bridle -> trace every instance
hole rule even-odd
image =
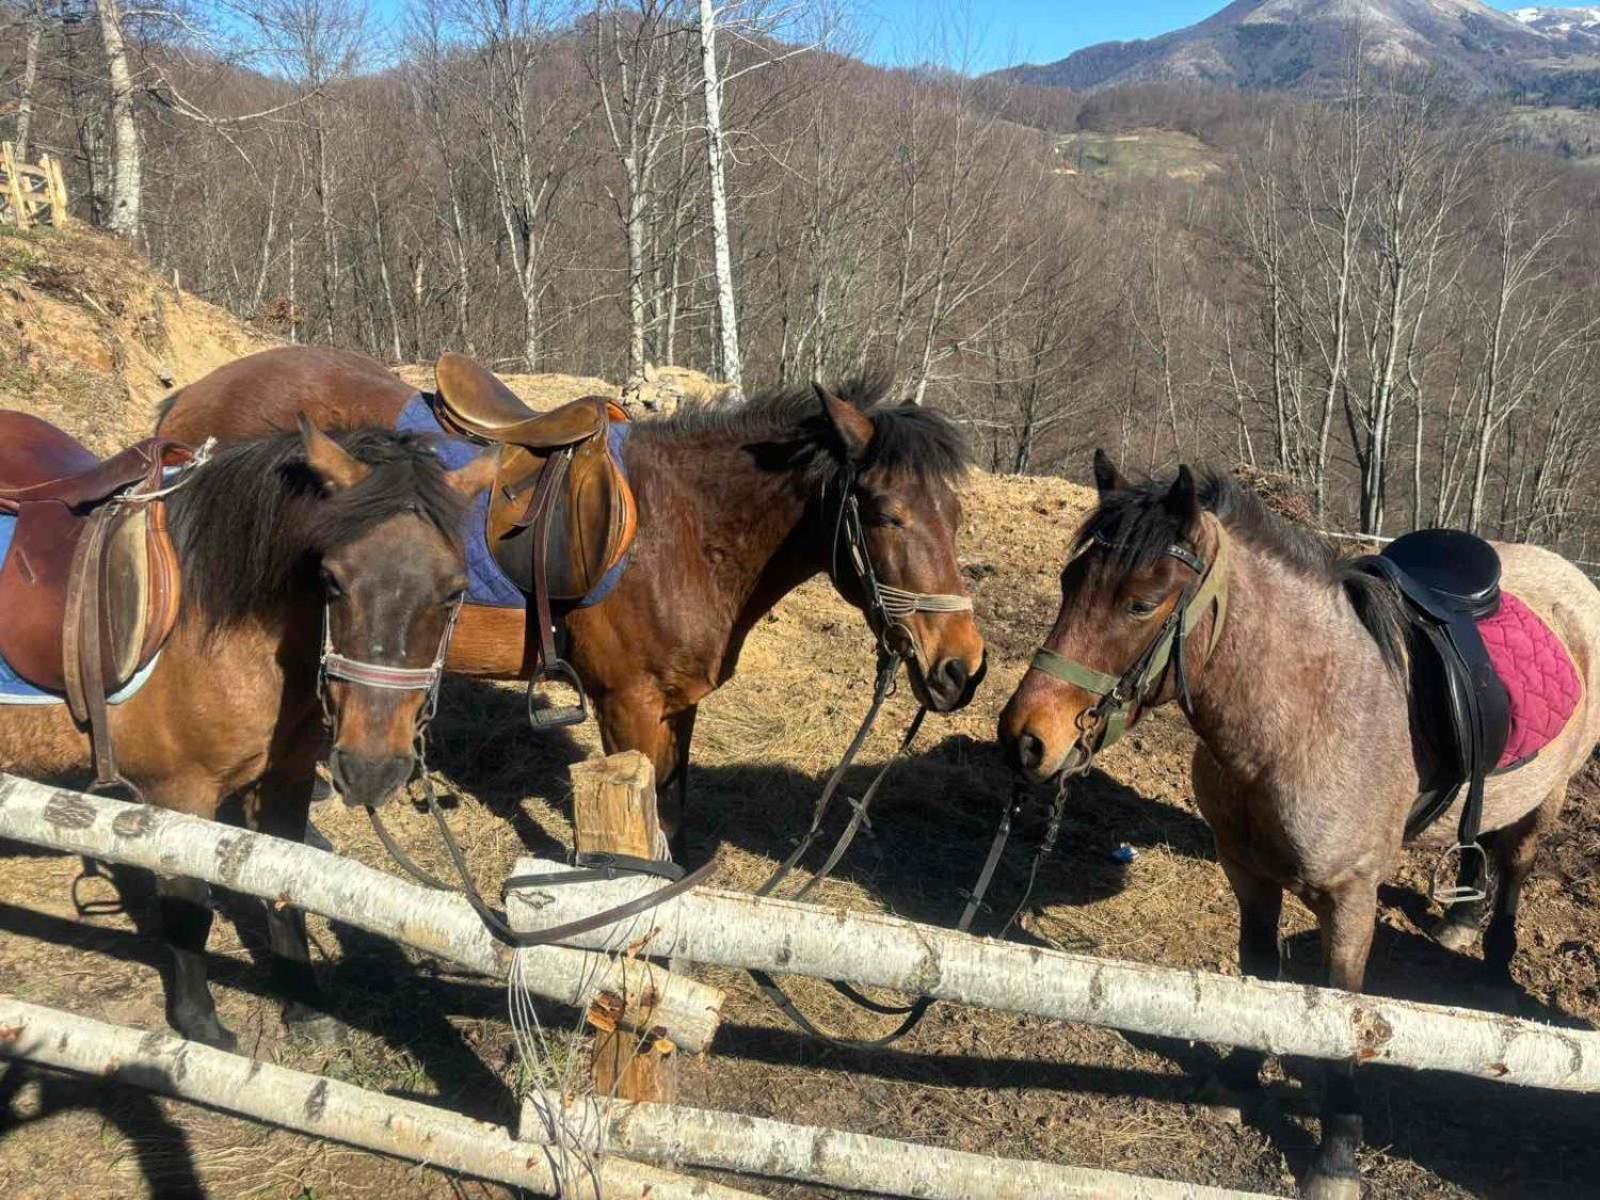
[[[417,738],[421,738],[436,712],[439,690],[449,645],[463,601],[458,598],[453,605],[431,664],[423,669],[375,663],[346,656],[336,651],[333,644],[330,606],[325,602],[323,611],[322,640],[317,683],[318,698],[330,727],[337,733],[337,719],[329,704],[327,687],[328,681],[336,679],[359,685],[389,690],[424,691],[426,695],[417,720]]]
[[[1066,760],[1074,775],[1087,772],[1094,756],[1120,739],[1152,697],[1159,692],[1169,671],[1175,676],[1178,701],[1186,715],[1193,715],[1193,701],[1186,662],[1188,638],[1207,610],[1216,609],[1206,654],[1214,651],[1224,627],[1228,604],[1229,537],[1219,522],[1211,521],[1216,537],[1215,556],[1209,565],[1194,548],[1175,542],[1162,552],[1190,569],[1196,577],[1184,588],[1172,610],[1130,666],[1117,677],[1043,647],[1035,653],[1031,667],[1098,697],[1096,703],[1077,718],[1078,733]],[[1111,546],[1098,537],[1090,540],[1080,553],[1086,553],[1094,545]]]
[[[843,547],[865,596],[868,622],[878,640],[880,656],[897,657],[909,666],[914,662],[927,678],[927,660],[919,639],[906,619],[918,612],[950,613],[973,610],[973,602],[970,596],[909,591],[882,583],[871,558],[856,492],[857,472],[851,468],[840,477],[841,496],[834,526],[830,570],[836,588],[840,586],[839,556]]]

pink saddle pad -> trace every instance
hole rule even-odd
[[[1566,648],[1545,623],[1517,597],[1503,592],[1498,612],[1477,624],[1494,667],[1509,692],[1511,721],[1506,747],[1497,766],[1503,769],[1529,759],[1561,733],[1575,710],[1582,693],[1581,683]]]

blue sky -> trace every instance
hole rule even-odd
[[[1055,61],[1084,46],[1105,41],[1147,38],[1194,23],[1223,7],[1229,0],[861,0],[859,5],[846,2],[838,7],[854,11],[868,41],[866,56],[876,62],[899,63],[942,60],[978,72],[1018,63]],[[1487,0],[1496,7],[1508,10],[1536,0]],[[950,49],[941,54],[934,47],[941,43]]]

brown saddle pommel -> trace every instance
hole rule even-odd
[[[192,451],[171,439],[151,438],[103,461],[63,431],[29,414],[0,410],[0,512],[16,515],[16,529],[0,572],[0,655],[21,677],[39,688],[65,694],[77,719],[92,724],[107,695],[128,682],[155,657],[176,624],[182,597],[177,556],[168,533],[164,501],[138,497],[161,489],[165,469],[191,461]]]

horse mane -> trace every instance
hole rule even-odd
[[[824,415],[812,384],[807,383],[764,389],[745,400],[689,406],[670,417],[639,422],[635,436],[676,441],[704,438],[740,441],[748,446],[762,470],[779,471],[803,469],[817,479],[829,483],[846,465],[835,431]],[[885,374],[868,374],[843,381],[829,390],[853,405],[872,421],[875,432],[862,471],[877,468],[922,479],[956,482],[965,474],[970,461],[965,440],[958,426],[939,410],[891,400],[892,380]]]
[[[1343,589],[1360,621],[1375,641],[1389,670],[1403,671],[1410,618],[1397,590],[1387,581],[1359,568],[1359,556],[1342,556],[1326,537],[1275,514],[1255,491],[1226,473],[1203,467],[1195,475],[1198,504],[1220,520],[1230,534],[1306,578]],[[1075,537],[1074,554],[1093,542],[1100,547],[1117,586],[1158,561],[1172,544],[1185,542],[1193,533],[1164,503],[1174,478],[1169,475],[1138,480],[1104,495]]]
[[[467,502],[451,485],[430,438],[415,434],[370,428],[333,435],[336,443],[373,470],[360,484],[328,495],[306,461],[299,433],[282,433],[226,447],[188,477],[168,500],[169,525],[183,568],[185,606],[195,604],[211,630],[282,611],[297,588],[311,586],[307,576],[323,555],[353,541],[383,521],[407,513],[421,516],[458,547]]]

